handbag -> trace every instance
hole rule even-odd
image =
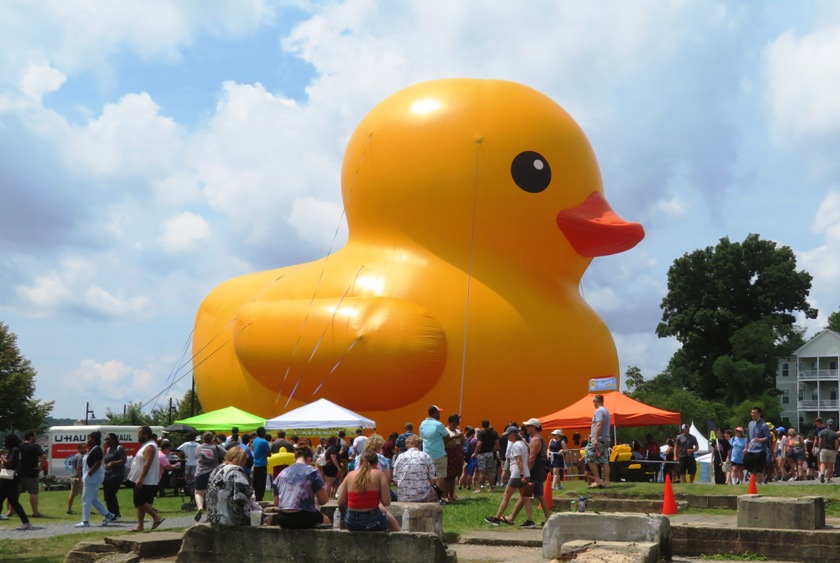
[[[522,483],[520,490],[520,496],[523,498],[528,498],[533,497],[534,491],[534,486],[533,482],[529,481],[526,483]]]
[[[0,470],[0,479],[7,480],[11,480],[15,479],[16,475],[16,471],[12,469],[8,469],[4,468]]]
[[[731,471],[731,463],[727,461],[722,463],[721,468],[722,472],[726,473]]]

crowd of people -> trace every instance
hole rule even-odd
[[[343,431],[320,439],[314,448],[310,439],[286,436],[282,429],[273,436],[260,426],[254,433],[241,433],[235,426],[228,437],[223,433],[188,434],[176,450],[168,438],[159,439],[147,425],[138,429],[139,448],[131,465],[117,435],[92,432],[70,463],[73,479],[66,512],[72,515],[75,496],[81,496],[82,512],[78,527],[89,527],[92,509],[101,514],[103,527],[122,518],[117,492],[126,481],[132,488],[137,521],[132,531],[144,531],[146,515],[151,517],[151,530],[165,521],[153,507],[164,473],[180,470],[186,490],[194,494],[197,523],[205,514],[210,525],[249,525],[251,510],[258,510],[269,486],[282,528],[308,528],[333,525],[319,509],[332,498],[345,510],[344,526],[353,531],[399,531],[400,525],[386,509],[392,501],[455,503],[460,490],[489,491],[504,490],[496,513],[483,519],[491,525],[513,525],[522,509],[526,516],[520,528],[535,528],[533,500],[546,520],[551,513],[543,491],[548,478],[552,489],[561,489],[570,445],[560,429],[552,431],[546,442],[539,419],[508,423],[500,435],[486,419],[477,427],[461,427],[459,414],[451,414],[442,422],[442,409],[432,404],[415,434],[413,422],[406,423],[403,434],[393,432],[386,438],[376,432],[368,436],[359,428],[351,441]],[[739,484],[752,475],[764,483],[776,480],[815,480],[832,483],[840,440],[834,419],[816,419],[816,432],[808,437],[764,421],[761,407],[753,407],[748,428],[720,429],[710,443],[715,483]],[[28,491],[33,517],[38,517],[38,469],[46,454],[29,431],[21,442],[13,433],[6,436],[0,463],[5,477],[0,480],[0,505],[8,500],[9,511],[3,519],[15,514],[21,519],[19,531],[32,528],[18,495]],[[580,464],[590,489],[610,487],[610,415],[600,394],[593,396],[593,418],[588,439],[575,435],[573,449],[584,451]],[[635,440],[630,448],[631,459],[660,460],[674,482],[694,483],[699,444],[686,423],[662,450],[649,433],[644,445]],[[269,458],[285,449],[295,460],[268,477]],[[515,494],[517,498],[510,513],[506,514]],[[97,497],[101,487],[105,504]]]

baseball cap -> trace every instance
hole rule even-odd
[[[531,418],[529,419],[523,423],[526,426],[533,426],[538,428],[542,428],[540,420],[536,418]]]
[[[562,435],[562,430],[559,429],[552,431],[551,435]]]
[[[436,405],[429,406],[428,413],[431,414],[434,412],[439,412],[439,413],[443,412],[441,408]]]
[[[743,433],[744,431],[743,427],[739,427],[741,426],[737,427],[736,428],[735,430]]]
[[[685,430],[690,428],[689,425],[685,424],[682,424],[680,428],[681,431]]]
[[[785,432],[785,427],[781,426],[780,425],[777,429],[777,431],[781,432]]]
[[[828,419],[827,424],[832,426],[835,425],[835,420],[833,419]]]
[[[512,426],[507,427],[504,434],[508,434],[513,433],[518,435],[519,434],[519,430],[518,426],[514,425],[510,425]]]

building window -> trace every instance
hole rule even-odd
[[[782,366],[782,376],[784,377],[788,377],[789,375],[789,365],[788,363],[784,363]]]
[[[818,388],[813,388],[812,391],[812,400],[817,401],[815,400],[819,400]]]
[[[835,401],[837,400],[838,394],[838,390],[835,388],[830,390],[830,400]]]
[[[789,390],[783,390],[782,397],[782,404],[789,404],[790,400],[789,399]]]
[[[800,388],[798,394],[798,399],[799,401],[803,401],[804,399],[804,389]]]

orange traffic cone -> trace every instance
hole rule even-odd
[[[678,513],[678,509],[675,500],[672,488],[670,476],[666,474],[665,479],[663,504],[661,513],[664,515],[673,515]]]
[[[748,494],[758,494],[754,473],[750,475],[750,480],[748,490]]]
[[[548,509],[553,511],[553,504],[552,489],[553,491],[552,482],[552,476],[550,472],[545,480],[543,493],[545,498],[547,501]]]

